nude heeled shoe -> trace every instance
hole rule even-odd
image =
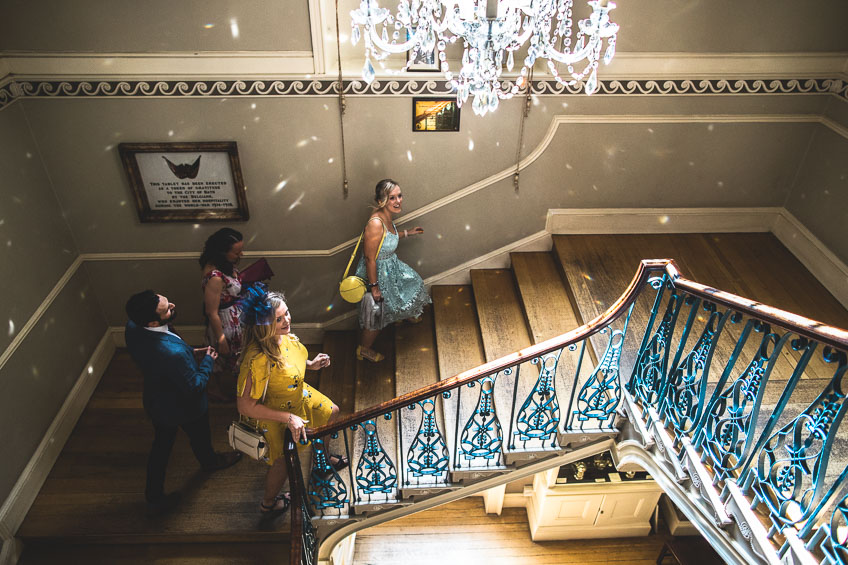
[[[377,363],[385,359],[384,355],[378,352],[364,348],[361,346],[356,347],[356,358],[361,361],[362,360],[367,360],[373,363]]]

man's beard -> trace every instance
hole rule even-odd
[[[176,310],[171,311],[171,316],[167,319],[162,319],[160,316],[159,321],[160,325],[165,326],[172,325],[177,315]]]

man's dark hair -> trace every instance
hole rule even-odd
[[[160,300],[159,295],[151,290],[146,290],[130,297],[125,306],[126,312],[129,318],[138,326],[142,327],[152,322],[162,320],[156,311]]]

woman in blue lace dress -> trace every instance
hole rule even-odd
[[[399,239],[421,234],[424,230],[419,227],[398,231],[393,222],[393,217],[400,213],[403,198],[400,187],[392,179],[384,179],[377,183],[375,191],[375,201],[377,205],[367,223],[364,232],[364,254],[358,265],[356,274],[367,281],[372,303],[367,295],[361,303],[360,316],[360,325],[363,329],[360,344],[356,351],[357,359],[378,362],[385,357],[371,348],[381,328],[395,322],[405,320],[415,323],[420,320],[424,305],[431,302],[421,278],[410,266],[399,260],[395,253]],[[369,313],[373,304],[378,304],[383,313],[374,328],[373,318]]]

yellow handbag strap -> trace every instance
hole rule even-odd
[[[261,400],[261,404],[265,405],[264,404],[267,392],[271,377],[270,373],[271,367],[270,359],[266,363],[266,368],[268,375],[263,393]],[[249,426],[249,418],[239,413],[239,420],[248,424]],[[254,418],[255,425],[253,426],[255,431],[259,432],[259,420]]]
[[[360,244],[364,236],[364,229],[358,240],[351,256],[349,262],[343,275],[342,280],[346,278],[350,269],[357,252]],[[383,233],[375,258],[378,257],[385,239],[387,230],[383,224],[384,229]],[[382,219],[381,222],[382,225]]]

